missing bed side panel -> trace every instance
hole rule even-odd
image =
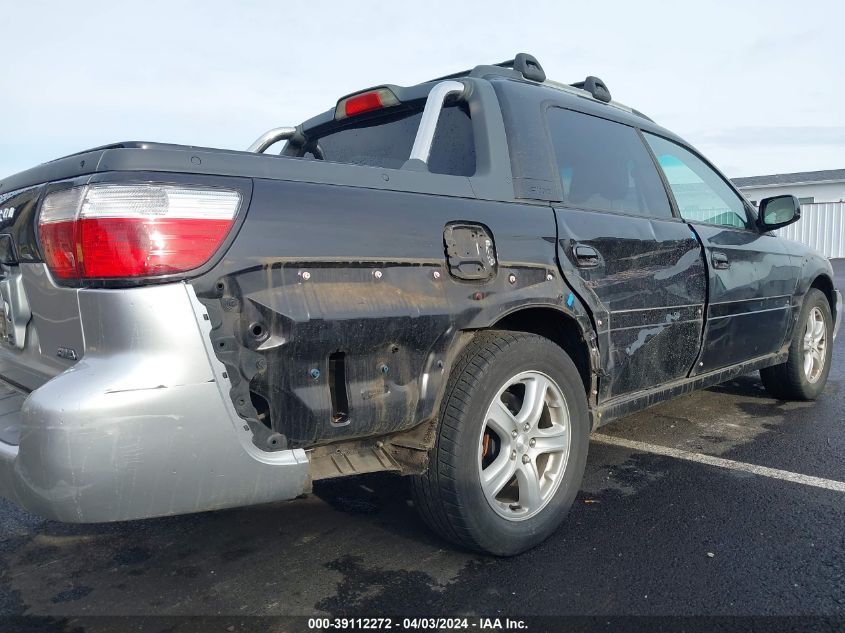
[[[332,409],[331,425],[336,426],[344,426],[350,424],[349,407],[349,402],[347,390],[346,369],[346,353],[341,351],[336,351],[329,356],[329,384]]]

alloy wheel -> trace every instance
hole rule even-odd
[[[568,461],[571,443],[571,431],[569,411],[561,389],[549,376],[537,371],[527,371],[515,375],[502,386],[488,407],[480,438],[479,474],[483,491],[490,506],[503,518],[515,521],[528,519],[542,510],[554,496],[559,486]]]
[[[824,368],[827,342],[826,335],[826,327],[824,317],[819,307],[814,307],[810,312],[806,325],[804,337],[804,372],[808,382],[813,383],[817,382],[822,374]]]

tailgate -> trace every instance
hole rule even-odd
[[[58,287],[53,283],[37,251],[34,233],[34,217],[36,205],[43,187],[36,186],[0,195],[0,297],[0,378],[26,391],[33,391],[54,376],[71,366],[82,350],[82,337],[76,289]]]
[[[5,264],[0,267],[0,286],[2,321],[0,325],[0,378],[22,390],[32,391],[75,363],[82,353],[83,341],[76,289],[56,287],[43,264],[23,264],[10,266]]]

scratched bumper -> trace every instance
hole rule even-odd
[[[30,393],[17,411],[7,411],[6,423],[11,426],[17,417],[19,444],[0,438],[0,493],[38,515],[67,522],[101,522],[186,513],[294,498],[309,487],[309,462],[303,450],[267,452],[257,449],[226,394],[230,385],[209,348],[208,323],[190,288],[182,283],[119,291],[87,291],[78,293],[85,340],[85,352],[80,361]]]

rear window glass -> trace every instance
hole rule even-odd
[[[605,210],[638,215],[666,218],[672,217],[671,207],[664,186],[651,157],[636,131],[628,126],[596,117],[560,108],[553,108],[548,111],[548,120],[562,185],[564,204],[586,209]]]
[[[398,169],[408,160],[422,115],[422,109],[391,116],[367,120],[324,135],[317,140],[325,161]],[[449,175],[470,176],[474,174],[476,166],[474,139],[470,117],[464,107],[452,106],[441,110],[428,164],[430,172]]]

